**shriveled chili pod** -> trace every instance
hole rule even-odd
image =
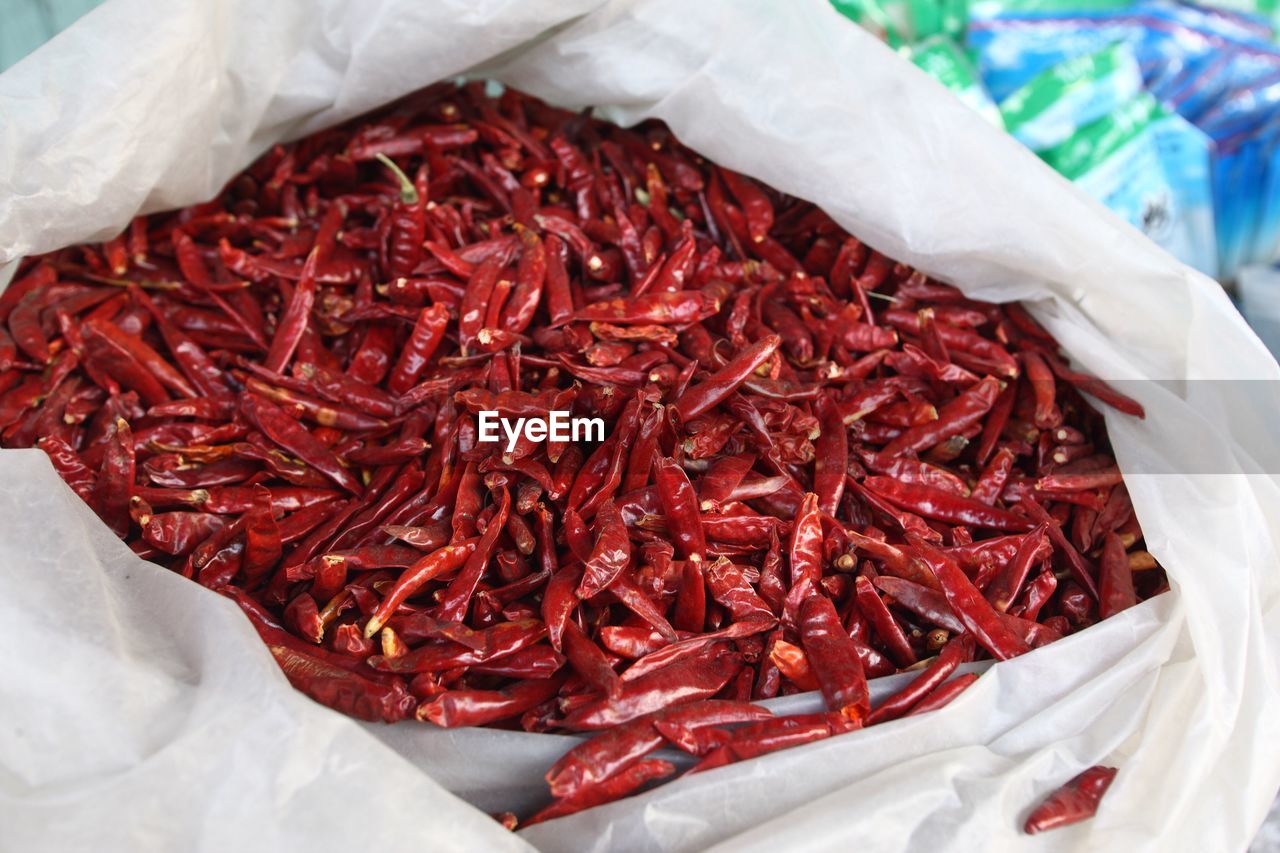
[[[1024,826],[1024,832],[1032,834],[1065,826],[1085,820],[1095,815],[1101,801],[1118,772],[1114,767],[1094,766],[1087,769],[1053,792],[1030,814]]]

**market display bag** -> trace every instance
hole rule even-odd
[[[950,707],[682,779],[602,807],[510,833],[485,813],[535,808],[545,801],[544,772],[577,738],[487,729],[440,730],[426,724],[363,725],[295,693],[234,602],[135,557],[60,480],[40,451],[0,451],[0,848],[7,850],[578,850],[982,849],[1237,850],[1246,847],[1280,785],[1280,495],[1264,452],[1280,415],[1279,370],[1215,283],[1182,265],[1063,180],[930,79],[818,0],[783,4],[722,0],[371,2],[288,3],[112,0],[0,78],[0,261],[116,235],[134,215],[204,201],[271,145],[338,123],[435,81],[460,75],[501,81],[568,108],[596,107],[601,116],[625,125],[656,116],[704,156],[817,204],[871,246],[989,301],[1025,300],[1080,368],[1123,384],[1147,409],[1143,421],[1103,410],[1149,549],[1167,570],[1173,590],[1050,646],[993,666]],[[1028,810],[1053,788],[1093,763],[1120,769],[1095,819],[1033,838],[1020,835]]]

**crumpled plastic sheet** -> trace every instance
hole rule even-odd
[[[702,154],[818,204],[875,247],[988,300],[1024,299],[1084,369],[1129,383],[1148,411],[1142,422],[1107,412],[1108,426],[1150,549],[1168,570],[1174,590],[1054,645],[993,667],[947,709],[682,779],[629,799],[509,834],[482,813],[535,807],[545,797],[541,775],[572,738],[490,730],[439,731],[426,725],[368,726],[344,718],[293,692],[233,603],[136,558],[92,517],[35,451],[0,452],[0,649],[0,848],[79,850],[541,849],[545,851],[855,849],[870,851],[1003,849],[1230,850],[1247,846],[1280,784],[1280,572],[1280,493],[1243,430],[1280,421],[1280,398],[1260,392],[1242,418],[1208,384],[1155,385],[1140,380],[1277,380],[1280,370],[1214,283],[1176,262],[819,0],[777,4],[762,0],[341,2],[286,3],[111,0],[0,78],[0,261],[117,233],[134,214],[203,201],[271,144],[337,123],[436,80],[462,74],[494,78],[569,107],[590,107],[623,124],[658,116]],[[1121,767],[1096,819],[1032,839],[1019,835],[1027,813],[1048,791],[1095,762]]]

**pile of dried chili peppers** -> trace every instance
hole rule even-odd
[[[475,84],[434,86],[363,120],[272,149],[209,203],[135,220],[120,238],[29,259],[0,299],[0,433],[4,447],[41,447],[65,480],[135,552],[237,600],[294,684],[320,702],[363,719],[601,733],[566,754],[547,775],[554,802],[526,824],[619,798],[675,771],[653,751],[672,746],[700,758],[690,773],[944,706],[977,677],[952,674],[967,660],[1011,658],[1090,625],[1167,588],[1140,530],[1091,398],[1141,417],[1138,404],[1067,365],[1050,336],[1020,306],[984,304],[870,249],[815,207],[704,161],[655,122],[624,130],[508,90],[494,98]],[[607,422],[604,442],[478,443],[476,413],[538,418],[555,409]],[[756,700],[820,689],[828,712],[776,717]],[[867,678],[916,670],[911,684],[873,709]]]

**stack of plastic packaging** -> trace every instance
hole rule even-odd
[[[964,7],[961,0],[887,0],[881,3],[834,0],[838,9],[911,55],[914,62],[1040,155],[1048,163],[1186,263],[1229,284],[1236,282],[1243,267],[1280,260],[1280,48],[1275,44],[1277,11],[1273,0],[1225,9],[1152,0],[1135,4],[1093,0],[976,0]]]

